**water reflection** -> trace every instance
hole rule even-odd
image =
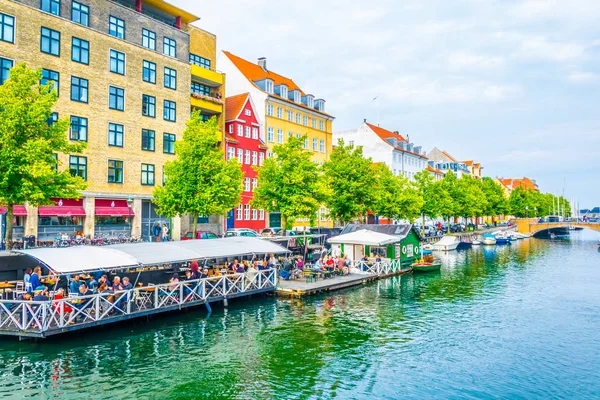
[[[88,399],[93,398],[350,398],[443,397],[555,397],[598,393],[598,343],[593,333],[600,329],[598,313],[600,272],[589,268],[590,263],[600,264],[595,242],[582,240],[551,244],[540,240],[523,240],[509,246],[485,247],[439,255],[443,262],[441,273],[406,275],[316,298],[286,300],[264,297],[231,303],[228,309],[216,307],[209,318],[204,310],[191,311],[151,321],[120,325],[96,332],[90,330],[63,338],[36,343],[7,341],[0,342],[0,395],[30,398]],[[557,285],[558,280],[566,281],[562,265],[568,263],[570,284]],[[566,379],[564,371],[576,368],[579,376]],[[536,375],[539,379],[520,379]]]

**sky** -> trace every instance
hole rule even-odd
[[[577,200],[582,208],[600,206],[600,19],[600,1],[594,0],[403,0],[373,0],[368,2],[351,0],[308,0],[298,1],[234,0],[208,2],[193,0],[169,0],[200,17],[196,25],[217,35],[218,48],[252,61],[266,56],[269,69],[292,79],[305,91],[326,100],[326,111],[335,116],[334,131],[357,128],[364,119],[390,130],[397,130],[428,151],[435,147],[445,150],[458,159],[481,161],[486,176],[512,178],[527,176],[536,180],[541,190]]]

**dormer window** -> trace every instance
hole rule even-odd
[[[247,116],[251,116],[251,112],[250,109],[246,109],[245,111],[245,115]]]
[[[302,98],[302,102],[308,107],[310,108],[314,108],[314,96],[309,94],[308,94]]]
[[[280,85],[280,97],[288,99],[288,89],[287,85],[282,85],[284,84]]]
[[[325,102],[325,100],[321,99],[316,99],[318,100],[314,100],[314,108],[319,111],[324,112]]]
[[[291,96],[291,99],[296,103],[301,103],[301,94],[299,90],[294,90],[290,92]]]
[[[274,88],[273,81],[270,79],[266,79],[265,82],[265,91],[268,93],[273,94],[274,92]]]

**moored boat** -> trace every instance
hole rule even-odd
[[[432,254],[433,248],[434,247],[430,244],[428,243],[421,246],[422,254],[428,255],[426,254]]]
[[[483,234],[482,237],[482,243],[485,245],[496,245],[497,240],[496,237],[492,234]]]
[[[481,241],[478,240],[474,240],[472,243],[473,246],[477,246],[481,245]]]
[[[437,243],[433,244],[433,250],[438,251],[451,251],[456,250],[460,242],[459,238],[455,236],[443,236]]]
[[[441,267],[441,263],[432,263],[418,262],[420,263],[415,263],[411,265],[413,272],[432,272],[439,271]]]

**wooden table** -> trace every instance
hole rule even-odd
[[[157,288],[153,286],[149,286],[147,287],[142,287],[138,289],[139,291],[148,292],[154,292],[156,289]]]
[[[0,288],[2,291],[2,298],[5,298],[6,293],[6,289],[13,289],[17,286],[15,284],[2,282],[1,284],[0,282]]]
[[[46,285],[53,286],[58,282],[57,280],[45,279],[40,281],[42,282],[41,283]]]

